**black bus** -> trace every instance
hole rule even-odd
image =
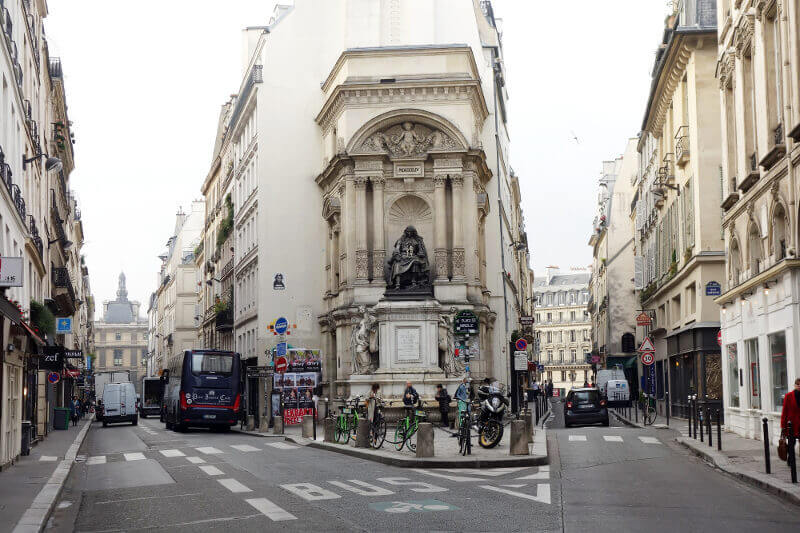
[[[228,351],[212,350],[184,350],[182,366],[165,370],[161,379],[165,381],[164,394],[163,419],[166,424],[166,428],[181,431],[192,426],[226,429],[238,423],[241,415],[242,401],[242,379],[240,354]]]

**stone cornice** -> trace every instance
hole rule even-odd
[[[428,79],[417,81],[410,81],[388,85],[378,83],[360,84],[344,84],[336,87],[315,119],[324,132],[328,131],[346,108],[360,108],[374,106],[384,106],[388,104],[400,104],[404,105],[434,102],[469,102],[477,122],[481,125],[488,116],[488,109],[479,80],[449,79],[435,80]]]
[[[788,258],[782,260],[763,272],[743,282],[729,290],[714,300],[720,306],[733,303],[736,298],[752,291],[756,290],[772,279],[776,278],[785,272],[791,270],[795,270],[800,268],[800,259],[792,259]]]
[[[653,132],[658,138],[674,93],[685,73],[688,62],[694,49],[682,36],[676,34],[676,41],[670,51],[671,55],[661,73],[651,111],[646,124],[646,130]]]
[[[735,207],[727,212],[723,215],[722,225],[723,229],[729,225],[745,211],[759,198],[769,193],[771,186],[787,176],[788,170],[787,159],[784,157],[759,179],[757,183],[738,200]]]

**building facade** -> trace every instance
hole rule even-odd
[[[74,166],[72,133],[68,116],[62,66],[59,58],[50,56],[43,23],[47,15],[47,3],[10,0],[0,3],[0,182],[0,254],[3,258],[3,272],[13,268],[15,281],[2,288],[0,301],[0,467],[15,460],[20,452],[24,419],[31,422],[31,440],[43,438],[52,427],[53,407],[65,405],[66,399],[80,393],[81,379],[68,374],[55,386],[47,384],[45,371],[40,369],[35,357],[45,345],[66,349],[90,349],[88,332],[91,301],[87,273],[81,254],[83,231],[76,202],[69,188],[69,178]],[[72,331],[56,333],[55,318],[72,318]],[[80,370],[84,365],[79,359],[70,359],[68,370]]]
[[[94,323],[94,343],[96,359],[93,373],[125,371],[129,372],[130,379],[140,395],[142,385],[141,380],[147,373],[148,335],[148,324],[146,319],[140,316],[140,302],[128,300],[125,273],[120,273],[117,296],[114,301],[103,301],[103,317]]]
[[[719,39],[717,76],[719,83],[722,132],[723,215],[722,226],[727,253],[724,293],[716,300],[721,306],[725,422],[728,429],[749,438],[762,438],[761,419],[768,419],[774,439],[781,433],[779,421],[783,395],[792,389],[794,380],[800,376],[800,262],[798,258],[798,214],[796,200],[800,185],[800,7],[797,1],[755,0],[739,1],[721,0],[719,4]]]
[[[719,310],[714,298],[724,278],[724,252],[719,211],[721,144],[718,88],[712,82],[717,62],[715,0],[688,0],[676,4],[676,11],[666,21],[661,45],[656,56],[649,98],[638,146],[639,168],[635,183],[635,255],[643,270],[639,286],[641,307],[652,315],[652,326],[639,332],[638,337],[651,336],[656,348],[655,390],[662,412],[669,401],[672,416],[685,416],[688,412],[687,396],[694,395],[714,408],[721,407],[722,389],[720,349],[716,339],[719,328]]]
[[[637,138],[629,139],[624,154],[613,161],[604,161],[602,175],[599,182],[598,209],[589,243],[592,247],[593,259],[588,308],[592,322],[592,361],[594,368],[612,368],[621,364],[625,369],[633,388],[637,386],[641,374],[638,368],[635,317],[640,307],[632,281],[634,277],[634,231],[631,217],[635,183],[638,166]]]
[[[268,25],[245,29],[245,70],[238,93],[222,113],[214,164],[204,187],[204,197],[232,203],[234,244],[221,246],[217,262],[204,272],[205,280],[231,275],[234,348],[253,364],[270,365],[278,338],[269,326],[282,316],[290,323],[291,346],[321,351],[325,392],[345,395],[361,391],[377,380],[387,396],[399,394],[407,378],[421,383],[424,396],[433,394],[432,380],[455,381],[459,376],[443,371],[452,351],[446,325],[460,309],[472,311],[480,320],[471,365],[472,374],[510,382],[509,341],[522,313],[530,314],[530,271],[518,189],[509,165],[502,49],[490,1],[464,0],[445,4],[394,0],[365,11],[363,3],[344,0],[323,3],[299,0],[292,6],[278,6]],[[401,356],[397,353],[398,314],[377,307],[387,289],[384,268],[405,228],[413,225],[425,243],[433,285],[431,297],[409,304],[402,310],[412,322],[428,325],[399,333],[410,352]],[[367,364],[356,364],[355,332],[363,321],[374,325]],[[212,216],[202,245],[206,263],[217,244]],[[212,300],[227,298],[223,281],[219,290],[203,297],[204,321]],[[296,158],[286,146],[302,147],[304,157]],[[291,87],[267,80],[295,79]]]
[[[173,369],[181,364],[183,351],[198,347],[197,329],[200,318],[198,303],[198,293],[202,284],[201,277],[195,258],[195,251],[199,245],[205,218],[205,201],[192,201],[191,210],[188,214],[181,210],[176,215],[176,221],[173,235],[167,240],[167,250],[160,256],[162,263],[158,276],[159,285],[156,291],[156,300],[155,304],[157,324],[156,329],[157,346],[153,373],[158,376],[165,367]]]
[[[593,382],[594,376],[591,363],[586,361],[592,350],[592,323],[587,306],[590,297],[589,286],[591,274],[587,272],[564,274],[559,273],[558,267],[548,267],[546,276],[537,276],[533,284],[535,307],[534,335],[538,338],[539,353],[538,358],[539,364],[544,365],[544,373],[539,374],[539,380],[551,380],[555,389],[561,389],[562,393],[568,392],[571,388],[583,386],[584,382]]]

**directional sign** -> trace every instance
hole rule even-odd
[[[49,372],[47,378],[48,382],[52,384],[56,384],[60,381],[60,377],[59,373],[55,372]]]
[[[519,320],[520,320],[520,324],[523,326],[528,326],[533,325],[534,321],[534,317],[532,316],[521,316]]]
[[[540,373],[544,371],[544,365],[540,364],[538,366],[538,372]]]
[[[56,321],[56,334],[68,334],[72,332],[72,317],[59,317]]]
[[[643,342],[638,351],[641,352],[655,352],[655,348],[653,343],[650,337],[645,337],[644,341]]]
[[[287,343],[285,342],[280,342],[276,344],[276,355],[280,357],[282,357],[286,356],[287,352]]]
[[[279,334],[285,334],[288,328],[288,323],[287,319],[283,317],[279,317],[276,321],[274,327],[275,332]]]
[[[655,358],[655,357],[653,352],[643,352],[641,356],[641,360],[643,364],[643,365],[650,366],[648,365],[653,365]]]
[[[515,346],[518,351],[523,351],[527,349],[528,343],[524,338],[521,338],[516,341]]]

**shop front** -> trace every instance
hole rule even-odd
[[[687,418],[690,414],[690,398],[696,398],[700,407],[709,409],[713,413],[722,409],[722,372],[720,347],[717,342],[718,326],[709,324],[704,326],[700,325],[691,326],[667,336],[667,346],[669,366],[669,372],[667,372],[669,397],[672,416]]]

